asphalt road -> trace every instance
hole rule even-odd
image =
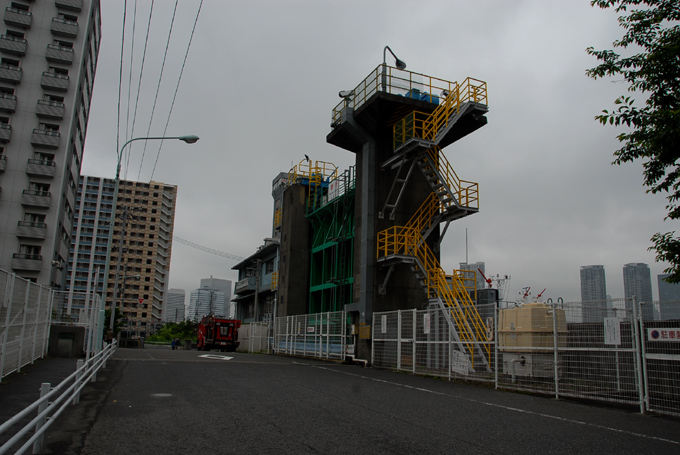
[[[236,353],[211,353],[207,359],[198,351],[174,351],[147,347],[143,350],[119,349],[95,382],[83,392],[80,405],[71,407],[52,426],[45,441],[45,453],[60,454],[330,454],[427,454],[432,453],[573,454],[577,453],[620,454],[680,454],[680,421],[624,410],[494,390],[490,388],[367,368],[287,357]]]

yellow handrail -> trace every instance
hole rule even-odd
[[[429,296],[433,292],[440,296],[448,308],[458,327],[461,341],[465,343],[470,351],[471,358],[474,362],[474,342],[488,342],[486,328],[459,275],[451,276],[451,283],[447,283],[447,278],[436,257],[422,238],[419,231],[415,227],[393,226],[378,233],[377,240],[377,258],[393,255],[406,255],[416,257],[427,272],[427,290]],[[487,360],[490,353],[490,346],[485,343],[484,348],[487,353]],[[465,303],[464,308],[459,302]]]
[[[416,138],[434,141],[437,133],[442,127],[447,126],[452,117],[460,112],[461,106],[467,102],[473,102],[488,105],[486,82],[468,77],[462,84],[452,83],[443,100],[431,114],[418,111],[411,112],[393,126],[393,145],[395,149],[409,139]]]
[[[478,190],[478,184],[476,183],[460,179],[448,160],[441,150],[440,146],[434,146],[427,151],[434,163],[435,163],[440,174],[444,179],[451,192],[456,195],[456,199],[459,205],[463,207],[475,208],[479,209]]]

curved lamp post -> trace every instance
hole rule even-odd
[[[196,143],[200,137],[193,135],[187,135],[185,136],[161,137],[141,137],[133,138],[124,143],[118,152],[117,159],[117,166],[115,179],[114,194],[112,205],[112,212],[107,249],[107,255],[104,279],[104,306],[106,302],[106,284],[108,283],[109,269],[115,223],[115,216],[117,208],[117,200],[119,189],[121,164],[124,148],[133,141],[146,140],[166,140],[177,139],[189,144]],[[125,226],[123,223],[123,230],[119,244],[119,250],[113,294],[110,311],[111,311],[110,320],[110,330],[113,330],[114,326],[118,287],[118,278],[120,274],[120,267],[122,247],[124,239]]]
[[[403,70],[406,68],[406,63],[398,58],[392,51],[389,46],[385,46],[383,53],[382,74],[382,81],[383,91],[387,91],[387,69],[386,56],[386,52],[389,51],[392,56],[393,56],[395,60],[395,64],[398,69]]]

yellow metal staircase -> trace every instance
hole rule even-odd
[[[409,166],[408,174],[403,175],[404,165],[411,160],[421,171],[432,188],[432,192],[412,216],[405,226],[394,226],[377,233],[377,259],[398,258],[415,259],[417,265],[414,269],[429,298],[436,301],[447,310],[447,318],[460,350],[466,353],[473,369],[477,360],[489,369],[490,348],[486,327],[464,285],[462,274],[446,275],[439,262],[424,239],[442,222],[460,218],[478,212],[478,183],[461,180],[454,171],[438,144],[452,129],[471,104],[486,104],[486,83],[468,77],[463,84],[455,84],[452,92],[447,94],[442,103],[430,114],[414,111],[393,126],[395,154],[403,153],[396,178],[384,209],[394,210],[413,166]]]

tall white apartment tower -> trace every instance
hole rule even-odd
[[[77,190],[101,36],[100,0],[0,0],[3,17],[2,32],[0,36],[0,267],[30,280],[59,288],[64,287]]]

